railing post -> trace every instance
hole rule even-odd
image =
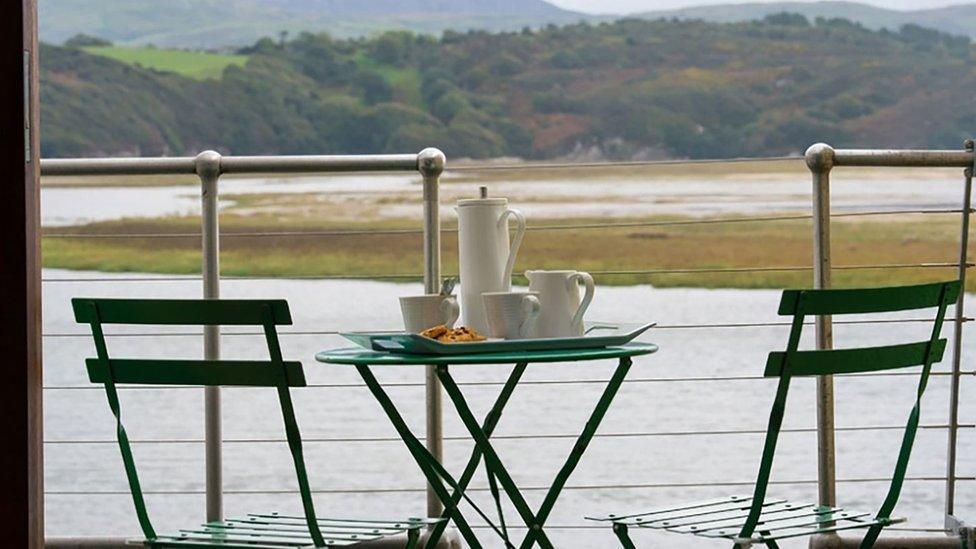
[[[429,148],[420,152],[418,156],[418,169],[423,177],[423,208],[424,224],[423,235],[424,281],[425,293],[432,294],[439,292],[441,283],[440,227],[439,204],[439,177],[443,172],[446,162],[444,154],[437,149]],[[439,461],[443,461],[442,389],[434,366],[427,366],[425,374],[426,392],[426,445],[429,452]],[[443,509],[441,503],[429,485],[427,491],[427,511],[429,517],[439,517]]]
[[[196,157],[196,171],[201,180],[202,214],[202,263],[203,297],[207,299],[218,299],[220,295],[218,189],[218,184],[221,168],[221,156],[213,151],[205,151]],[[205,387],[205,457],[206,479],[206,521],[223,520],[222,499],[222,439],[220,387]],[[220,326],[204,326],[204,359],[216,359],[220,358]]]
[[[828,145],[822,143],[811,146],[806,152],[805,161],[813,176],[813,251],[814,289],[828,289],[831,285],[830,223],[830,172],[834,163],[834,150]],[[833,376],[819,376],[817,382],[818,483],[819,505],[836,506],[836,495]],[[816,321],[816,349],[832,349],[832,322],[830,316],[817,316]]]
[[[954,509],[956,474],[957,449],[959,422],[959,404],[961,373],[962,339],[963,335],[965,283],[968,266],[968,254],[972,185],[974,174],[974,166],[965,168],[964,194],[962,211],[958,276],[963,288],[956,303],[949,410],[949,424],[947,458],[946,499],[945,504],[946,526],[948,530],[955,526]],[[965,148],[971,155],[974,151],[974,141],[970,139],[965,142]]]

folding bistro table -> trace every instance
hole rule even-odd
[[[537,544],[544,548],[554,547],[543,527],[561,491],[596,431],[632,364],[632,357],[654,353],[658,348],[654,344],[632,343],[624,346],[586,349],[444,355],[417,355],[397,354],[354,348],[324,351],[315,356],[320,362],[355,366],[364,381],[387,415],[445,508],[443,516],[453,520],[460,533],[472,548],[483,547],[457,505],[464,499],[503,541],[506,548],[517,547],[512,542],[501,509],[499,485],[508,497],[528,530],[518,547],[528,548]],[[556,476],[537,511],[532,511],[491,443],[490,438],[510,397],[529,363],[579,362],[615,358],[618,364],[569,456]],[[374,366],[419,366],[433,365],[443,386],[474,442],[474,449],[462,474],[456,479],[428,452],[424,444],[413,434],[370,368]],[[482,425],[478,423],[458,385],[450,374],[450,366],[467,364],[516,364]],[[483,455],[491,493],[495,501],[499,524],[495,524],[464,492],[476,471]],[[426,547],[434,548],[446,525],[446,521],[434,525]]]

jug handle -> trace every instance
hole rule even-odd
[[[529,337],[541,311],[541,305],[539,299],[533,295],[525,294],[522,299],[522,307],[525,317],[519,328],[519,337],[524,339]]]
[[[571,325],[575,328],[578,326],[582,327],[582,323],[583,317],[594,296],[595,290],[595,284],[591,275],[586,272],[576,272],[567,279],[567,284],[570,289],[581,281],[583,281],[585,288],[585,293],[581,303],[572,320]]]
[[[505,289],[510,288],[512,275],[516,258],[526,230],[526,221],[524,216],[518,209],[508,209],[500,216],[498,224],[507,224],[509,217],[514,217],[516,221],[516,231],[511,245],[509,254],[502,279]]]

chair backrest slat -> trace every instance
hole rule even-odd
[[[115,383],[128,384],[170,385],[232,386],[277,387],[281,385],[280,367],[284,368],[286,385],[292,387],[304,387],[306,383],[301,363],[284,361],[279,365],[269,361],[195,360],[131,359],[110,359],[107,364],[97,358],[88,358],[86,362],[90,381],[94,383],[105,383],[111,380]]]
[[[952,283],[937,283],[908,286],[861,289],[795,290],[784,290],[780,304],[779,315],[790,316],[796,314],[817,315],[864,314],[902,311],[938,307],[943,299],[950,303],[955,303],[960,290],[958,282]],[[943,296],[943,288],[947,292]]]
[[[264,308],[270,308],[273,316],[273,325],[291,325],[292,321],[287,302],[283,300],[206,300],[102,299],[76,298],[71,301],[77,323],[90,323],[94,321],[93,302],[97,304],[98,321],[102,324],[165,325],[241,325],[260,326],[265,323]]]
[[[926,362],[938,362],[942,360],[947,343],[944,338],[934,342],[924,341],[914,343],[854,349],[818,350],[788,352],[773,352],[768,355],[765,377],[776,377],[787,373],[792,376],[829,375],[877,371],[925,365]]]

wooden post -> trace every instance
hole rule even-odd
[[[5,309],[0,321],[0,356],[3,360],[3,380],[0,384],[0,438],[3,443],[0,460],[0,526],[6,547],[43,549],[44,540],[42,430],[41,304],[39,222],[38,56],[36,22],[36,0],[8,0],[0,4],[0,73],[3,83],[0,87],[0,130],[3,136],[0,157],[2,196],[0,203],[0,301]]]

